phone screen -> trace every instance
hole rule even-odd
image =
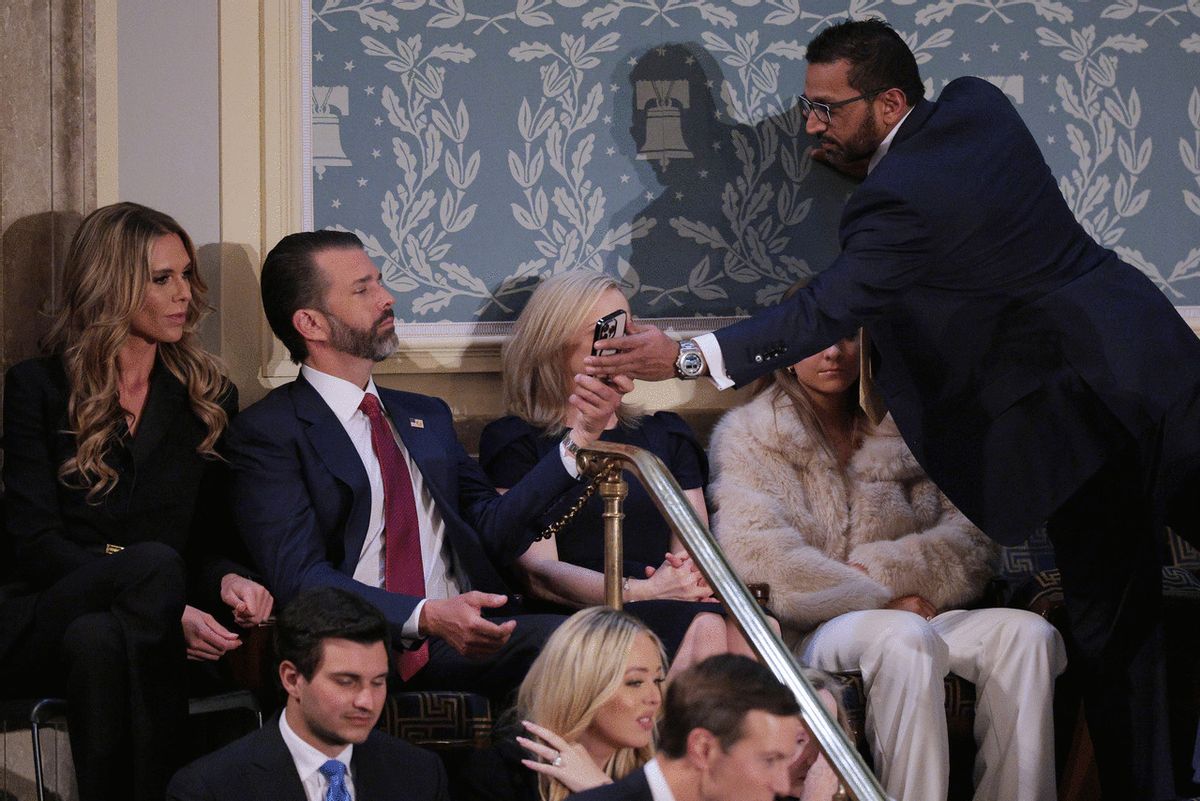
[[[601,318],[595,324],[593,340],[596,341],[623,336],[626,328],[627,313],[623,310],[617,310]],[[613,349],[597,348],[594,344],[593,349],[593,355],[600,356],[607,356],[617,352]]]

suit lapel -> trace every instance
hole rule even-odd
[[[185,387],[160,361],[156,361],[150,379],[150,383],[144,408],[131,444],[131,450],[135,465],[143,463],[156,449],[161,442],[171,431],[171,426],[185,420],[190,421],[188,396]]]
[[[291,386],[291,394],[298,418],[307,424],[306,434],[318,457],[333,476],[351,489],[353,499],[345,530],[345,555],[341,569],[351,574],[361,551],[369,519],[371,498],[369,480],[361,459],[341,422],[311,385],[300,375]]]
[[[260,773],[261,781],[256,783],[271,797],[303,799],[306,795],[294,761],[283,740],[279,725],[279,715],[276,715],[257,732],[253,745],[252,763],[255,770]]]

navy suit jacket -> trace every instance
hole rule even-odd
[[[623,778],[610,784],[600,786],[568,796],[571,801],[653,801],[653,797],[643,768],[639,768]]]
[[[233,473],[233,505],[236,522],[250,553],[281,605],[305,588],[334,585],[355,592],[379,608],[395,628],[395,636],[421,599],[368,586],[352,579],[369,523],[370,489],[366,470],[342,424],[313,387],[302,377],[275,390],[240,414],[229,431],[228,451]],[[458,575],[473,589],[496,593],[509,592],[498,569],[509,564],[527,548],[535,532],[530,525],[557,497],[575,484],[556,452],[549,454],[519,483],[502,496],[456,438],[449,407],[439,398],[379,388],[382,403],[440,510]]]
[[[874,345],[875,380],[904,437],[927,472],[959,508],[994,539],[1009,544],[1023,540],[1130,438],[1151,449],[1164,477],[1195,470],[1200,409],[1200,342],[1153,282],[1094,241],[1076,221],[1036,143],[1014,108],[997,88],[978,78],[960,78],[945,86],[937,102],[921,101],[903,122],[888,153],[848,200],[840,225],[841,255],[802,291],[780,305],[716,333],[729,374],[739,386],[768,371],[798,361],[865,326]],[[1175,491],[1160,481],[1161,494]]]
[[[230,799],[258,799],[262,801],[305,801],[306,796],[293,760],[282,737],[277,715],[262,728],[186,766],[175,775],[167,790],[167,801],[226,801]],[[373,731],[364,743],[353,746],[350,771],[357,797],[363,801],[448,801],[446,773],[437,756],[380,731]]]

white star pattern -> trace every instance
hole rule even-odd
[[[1052,136],[1047,136],[1047,140],[1046,140],[1049,145],[1051,145],[1055,144],[1055,137],[1051,135]]]
[[[1048,112],[1051,113],[1055,113],[1056,111],[1056,105],[1052,104],[1048,106]]]
[[[382,125],[382,118],[377,116],[378,117],[375,117],[373,121],[375,126],[377,126],[377,127]]]
[[[623,184],[628,183],[629,179],[631,178],[627,175],[621,175],[620,178],[620,182]]]
[[[680,191],[677,191],[674,196],[677,201],[682,201],[684,198],[684,193]]]
[[[603,120],[604,124],[609,125],[612,123],[612,117],[608,115],[607,115],[603,117]]]
[[[990,46],[990,50],[994,53],[999,52],[1000,46],[998,43],[992,43]]]
[[[616,148],[610,146],[605,149],[606,155],[611,156],[615,155],[616,150],[614,149]]]
[[[718,141],[712,143],[712,147],[714,151],[720,151],[721,147],[721,143]]]
[[[381,155],[381,151],[378,149],[372,149],[371,153],[372,157],[378,159]]]
[[[610,84],[610,91],[615,92],[619,91],[620,88],[618,84],[614,83]]]
[[[1030,56],[1028,51],[1022,51],[1020,54],[1020,60],[1024,62],[1028,60]]]
[[[689,55],[685,59],[685,64],[689,66],[693,65],[695,62],[695,58]]]
[[[627,64],[632,67],[637,65],[637,59],[634,57],[632,57],[627,60]]]
[[[649,202],[654,200],[654,196],[652,192],[647,191],[644,195],[645,200]]]
[[[699,170],[698,175],[701,179],[707,178],[708,174],[708,170],[704,169],[700,169],[702,170]]]
[[[1048,76],[1043,74],[1039,78],[1039,82],[1042,84],[1047,84],[1049,80]]]
[[[705,85],[706,83],[706,88],[711,89],[714,87],[714,81],[710,79],[705,81]]]
[[[364,90],[365,94],[369,96],[373,96],[375,92],[375,86],[367,86]]]
[[[340,199],[334,199],[331,203],[331,207],[336,209],[340,208],[341,204]]]
[[[366,187],[368,183],[368,179],[364,177],[357,178],[357,183],[359,187]]]
[[[971,57],[969,53],[963,52],[960,57],[960,62],[966,63],[971,61]]]
[[[324,57],[322,53],[319,52],[314,54],[314,59],[318,62],[322,62]]]
[[[355,66],[353,61],[345,62],[344,70],[348,72],[352,72]]]

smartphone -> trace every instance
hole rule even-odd
[[[627,322],[627,311],[619,309],[599,319],[595,324],[593,342],[616,337],[624,336]],[[607,356],[616,353],[615,349],[599,348],[593,345],[592,354],[596,356]]]

